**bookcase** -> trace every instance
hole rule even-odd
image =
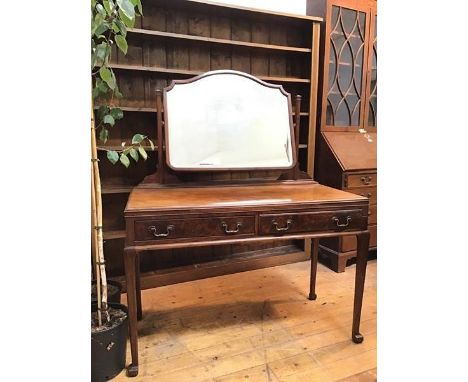
[[[323,17],[326,23],[321,31],[321,61],[319,73],[318,109],[317,116],[316,178],[320,183],[368,197],[370,205],[369,214],[370,248],[372,257],[376,255],[377,245],[377,0],[307,0],[307,14]],[[349,238],[330,238],[320,240],[319,252],[321,260],[337,272],[343,272],[350,260],[356,257],[356,240]]]
[[[155,151],[159,145],[156,129],[156,89],[162,89],[174,79],[188,78],[210,70],[231,69],[250,73],[265,81],[282,84],[285,90],[293,95],[300,94],[302,98],[299,159],[301,170],[313,177],[316,121],[320,24],[321,18],[302,15],[293,15],[196,0],[142,0],[144,16],[137,20],[135,26],[128,31],[128,55],[113,51],[111,60],[123,98],[114,101],[124,112],[124,117],[112,129],[105,145],[99,145],[100,168],[103,186],[103,211],[104,247],[109,276],[116,278],[123,275],[122,255],[125,237],[123,213],[129,193],[134,186],[156,170],[157,154],[146,147],[149,154],[147,161],[132,162],[128,170],[119,164],[113,165],[106,159],[106,150],[119,147],[122,140],[130,140],[135,133],[143,133],[155,142]],[[145,254],[141,256],[142,288],[150,287],[245,270],[288,263],[307,259],[309,246],[298,240],[257,245],[234,245],[159,251],[157,255]],[[278,174],[273,171],[252,171],[243,173],[207,172],[195,180],[216,180],[242,178],[275,178]]]

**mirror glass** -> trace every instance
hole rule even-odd
[[[278,169],[291,168],[294,163],[293,153],[292,118],[289,111],[290,103],[288,95],[277,87],[270,87],[258,82],[255,78],[243,73],[232,71],[213,71],[190,83],[177,83],[165,90],[166,146],[167,164],[175,170],[252,169]]]

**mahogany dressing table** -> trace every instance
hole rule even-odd
[[[137,320],[142,316],[139,271],[139,252],[196,246],[248,243],[284,239],[313,239],[309,299],[315,300],[318,239],[338,236],[357,235],[357,259],[352,330],[352,339],[356,344],[364,341],[359,329],[369,241],[368,222],[368,198],[321,185],[301,175],[297,161],[298,136],[300,116],[300,97],[296,97],[293,115],[290,95],[279,85],[268,84],[246,73],[227,70],[206,73],[188,80],[177,80],[157,95],[157,126],[159,143],[157,172],[146,179],[131,192],[125,211],[126,229],[126,242],[124,258],[127,287],[130,343],[132,361],[128,368],[128,376],[137,376],[138,370]],[[278,169],[284,171],[278,180],[240,180],[197,183],[184,181],[184,174],[196,171],[224,171],[228,170]]]

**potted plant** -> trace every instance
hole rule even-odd
[[[108,282],[106,274],[103,245],[102,206],[101,186],[97,148],[97,139],[105,144],[109,136],[110,129],[114,126],[116,121],[123,118],[123,111],[114,105],[114,100],[121,97],[114,72],[108,63],[114,43],[122,53],[127,54],[127,28],[133,27],[137,16],[142,14],[141,0],[92,0],[91,47],[92,69],[91,137],[92,159],[91,177],[92,185],[92,241],[93,263],[95,274],[95,291],[96,301],[92,302],[91,317],[91,329],[92,381],[104,381],[112,378],[120,372],[125,366],[126,347],[128,330],[127,308],[120,303],[120,289],[115,302],[108,301]],[[147,140],[154,151],[154,144],[148,137],[141,134],[135,134],[129,144],[122,142],[122,150],[107,150],[107,157],[114,165],[118,162],[126,167],[130,166],[130,157],[136,162],[141,158],[147,160],[147,154],[141,143]],[[95,104],[97,111],[95,119]]]

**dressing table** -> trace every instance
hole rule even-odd
[[[313,239],[309,299],[315,300],[318,238],[354,235],[357,237],[357,259],[352,330],[351,337],[356,344],[364,341],[359,329],[369,240],[368,223],[368,198],[321,185],[300,173],[297,159],[300,118],[300,97],[295,98],[294,113],[290,95],[279,85],[266,83],[246,73],[228,70],[221,70],[206,73],[188,80],[177,80],[157,95],[158,168],[155,174],[148,177],[131,192],[125,211],[126,239],[124,258],[127,289],[130,340],[132,361],[128,369],[128,376],[137,376],[138,370],[137,320],[142,316],[139,270],[139,255],[142,251],[225,244],[245,244],[285,239]],[[242,179],[219,181],[191,182],[190,174],[198,172],[246,171],[280,169],[279,179]]]

